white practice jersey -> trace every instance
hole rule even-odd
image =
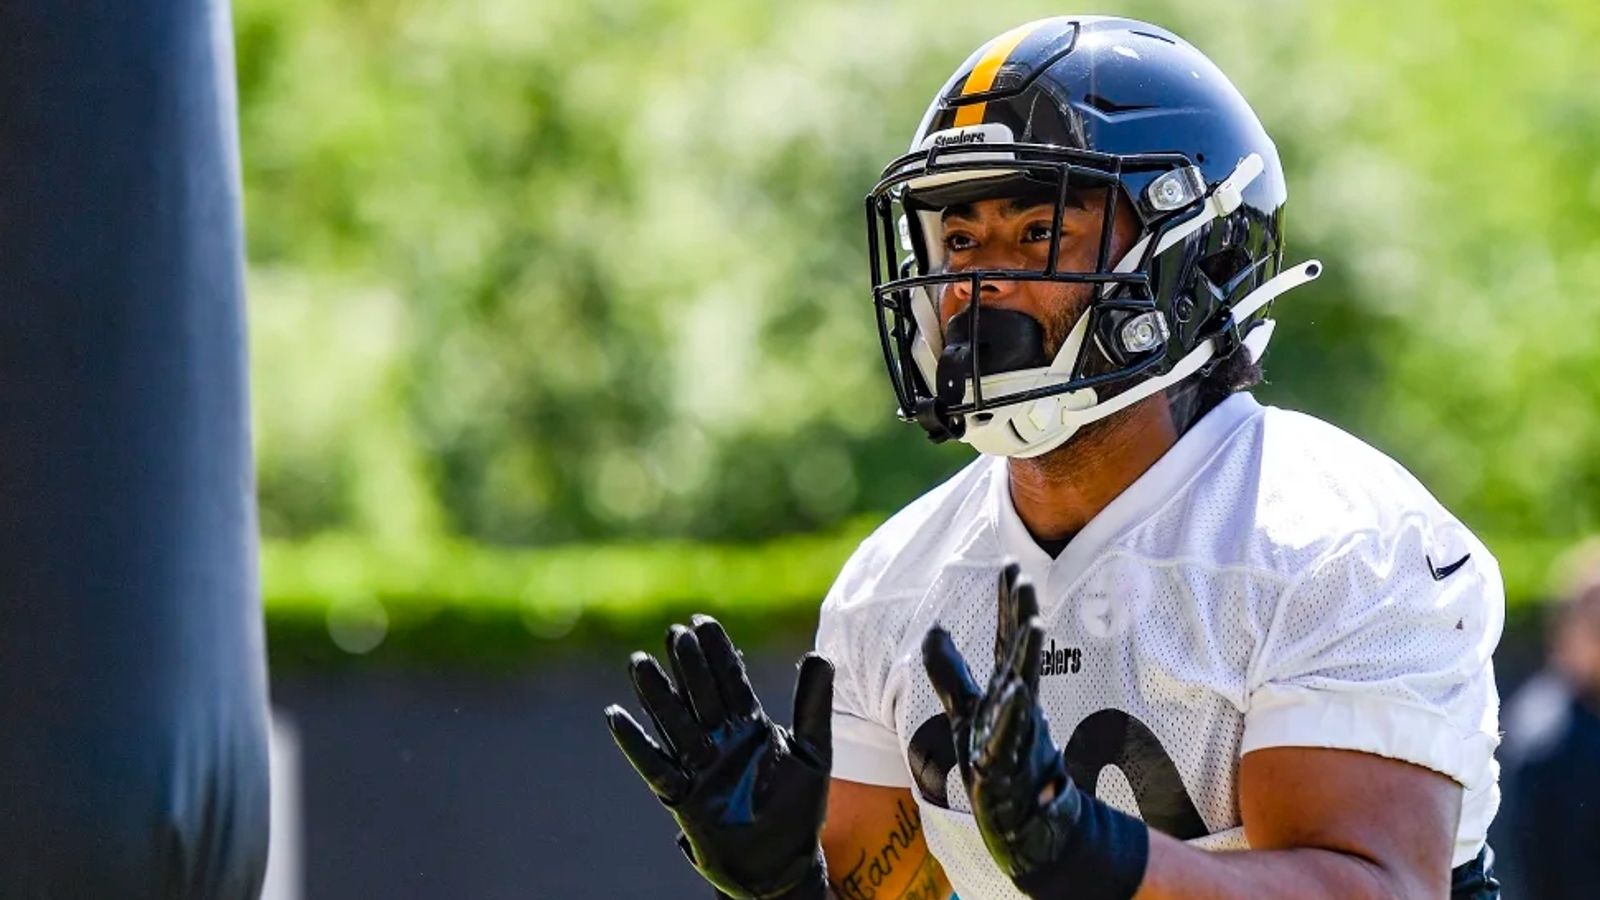
[[[1158,829],[1212,850],[1246,848],[1235,783],[1241,755],[1262,747],[1303,746],[1356,750],[1410,762],[1445,774],[1466,787],[1453,866],[1477,856],[1499,802],[1496,761],[1498,702],[1490,660],[1503,626],[1503,590],[1497,564],[1485,547],[1397,463],[1331,425],[1236,394],[1203,417],[1165,456],[1099,514],[1053,560],[1034,543],[1012,507],[1005,458],[981,458],[889,520],[862,544],[842,571],[821,610],[817,647],[835,664],[834,776],[867,784],[910,787],[918,803],[929,845],[963,900],[1022,897],[992,862],[977,831],[954,758],[948,722],[920,662],[920,640],[935,622],[949,630],[981,685],[992,670],[998,573],[1014,558],[1036,587],[1045,636],[1040,701],[1077,784]]]

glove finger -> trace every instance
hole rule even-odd
[[[964,659],[948,633],[936,624],[925,636],[922,647],[924,666],[949,718],[957,763],[967,784],[971,786],[971,734],[973,719],[983,696]]]
[[[952,720],[970,718],[982,693],[973,678],[964,658],[948,633],[940,625],[934,625],[925,636],[922,648],[924,666],[935,690]]]
[[[1033,616],[1019,624],[1013,639],[1013,652],[1004,669],[1005,674],[999,692],[991,687],[989,698],[998,697],[998,708],[993,719],[997,728],[1016,728],[1027,724],[1038,704],[1037,689],[1042,661],[1043,628],[1037,616]],[[1023,733],[1031,730],[1023,727]],[[1032,736],[1024,733],[1024,739]]]
[[[945,630],[935,624],[925,636],[922,648],[924,666],[949,719],[957,762],[968,785],[972,783],[970,771],[970,737],[972,717],[982,695],[964,659]]]
[[[992,671],[997,672],[1011,655],[1011,641],[1018,623],[1016,604],[1017,596],[1015,586],[1020,577],[1020,565],[1015,562],[1008,562],[1002,569],[998,577],[997,594],[997,613],[996,634],[994,648],[994,667]]]
[[[669,631],[667,643],[675,678],[681,693],[687,699],[694,715],[704,729],[711,731],[721,726],[726,718],[725,710],[714,678],[698,640],[693,631],[681,625],[673,625]]]
[[[1019,681],[1009,678],[999,694],[987,696],[974,726],[971,740],[973,765],[986,777],[1001,779],[1010,778],[1024,754],[1033,701]]]
[[[612,705],[604,709],[607,723],[618,747],[636,771],[661,801],[671,804],[686,794],[691,783],[688,776],[680,769],[673,758],[654,741],[628,712],[619,706]]]
[[[729,715],[746,717],[758,715],[761,711],[760,703],[750,683],[742,658],[721,624],[709,616],[698,615],[693,618],[694,632],[715,681],[725,709]]]
[[[1029,617],[1019,628],[1019,636],[1016,640],[1017,649],[1009,663],[1010,670],[1021,683],[1026,686],[1030,698],[1037,700],[1042,661],[1044,631],[1039,618],[1035,615]]]
[[[981,717],[985,722],[981,735],[974,738],[973,764],[982,787],[983,815],[991,825],[1005,831],[1011,831],[1022,827],[1039,805],[1039,773],[1032,770],[1029,764],[1034,722],[1034,703],[1019,683],[1013,679],[992,708]]]
[[[1015,610],[1015,623],[1018,628],[1030,619],[1039,615],[1039,610],[1036,590],[1032,582],[1028,579],[1019,577],[1018,583],[1014,586],[1013,591]]]
[[[831,768],[831,733],[834,669],[830,661],[817,653],[807,653],[801,658],[795,691],[793,717],[793,731],[800,744],[824,767]]]
[[[636,652],[630,656],[630,675],[642,706],[671,751],[682,761],[688,762],[690,757],[702,753],[707,742],[705,734],[680,696],[674,689],[660,665],[654,658],[644,652]]]

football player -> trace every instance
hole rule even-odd
[[[660,740],[615,706],[607,714],[618,744],[678,820],[685,854],[724,895],[737,897],[978,898],[1488,898],[1498,894],[1484,835],[1497,807],[1497,704],[1490,659],[1503,623],[1502,583],[1491,553],[1402,467],[1334,426],[1254,400],[1274,299],[1320,274],[1316,261],[1282,268],[1285,186],[1276,149],[1245,100],[1205,55],[1165,29],[1125,19],[1064,16],[1025,24],[988,41],[960,66],[928,108],[908,154],[892,161],[866,200],[873,297],[887,367],[901,413],[936,440],[961,439],[982,456],[889,520],[851,557],[822,606],[816,653],[802,661],[792,729],[774,724],[754,697],[729,637],[709,618],[669,633],[672,679],[645,654],[633,658],[634,683]]]

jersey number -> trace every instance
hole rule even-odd
[[[1184,841],[1204,836],[1209,833],[1184,785],[1174,762],[1149,727],[1137,718],[1119,709],[1103,709],[1087,717],[1074,730],[1063,753],[1072,779],[1081,788],[1093,791],[1102,770],[1109,765],[1118,767],[1131,786],[1142,820],[1151,827]],[[942,712],[919,726],[908,744],[908,761],[918,791],[926,802],[949,810],[947,783],[956,762],[949,717]]]

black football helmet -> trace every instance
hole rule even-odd
[[[1276,148],[1247,103],[1223,73],[1190,44],[1158,26],[1121,18],[1066,16],[1030,22],[986,42],[958,68],[927,110],[908,154],[891,161],[866,199],[872,287],[883,351],[903,419],[917,421],[935,441],[958,437],[986,453],[1028,458],[1060,446],[1081,427],[1244,352],[1259,360],[1271,334],[1270,305],[1275,296],[1320,274],[1315,260],[1280,273],[1285,185]],[[978,199],[1044,193],[1056,198],[1047,268],[948,271],[944,262],[941,209]],[[977,299],[982,283],[1007,280],[1094,284],[1094,298],[1051,359],[1004,346],[1019,330],[994,311],[985,329],[981,303],[973,302],[946,322],[939,321],[939,292],[966,281]],[[1060,271],[1057,263],[1061,218],[1070,198],[1095,190],[1105,191],[1103,231],[1094,269]],[[1110,259],[1119,191],[1138,220],[1139,238],[1122,259]]]

